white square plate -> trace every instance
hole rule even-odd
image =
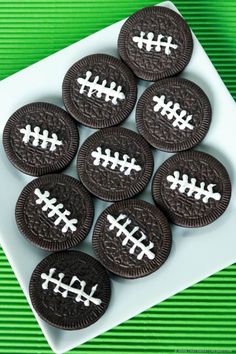
[[[235,192],[236,160],[235,156],[236,146],[235,134],[236,130],[236,105],[197,39],[194,36],[194,49],[191,61],[181,76],[197,83],[206,93],[211,101],[213,112],[212,123],[208,135],[197,149],[205,151],[210,153],[223,162],[229,172],[233,187],[233,193],[230,205],[224,215],[214,223],[206,227],[197,229],[187,229],[173,226],[173,246],[168,260],[158,271],[143,279],[135,280],[128,280],[112,278],[112,297],[110,305],[104,316],[95,324],[85,329],[78,331],[65,331],[54,328],[44,322],[35,314],[37,320],[49,344],[55,353],[61,353],[71,349],[106,331],[141,312],[233,263],[236,258],[236,239],[235,235],[236,223],[236,197]],[[4,80],[0,84],[1,110],[0,132],[1,136],[5,124],[9,116],[22,105],[35,101],[47,101],[62,106],[61,87],[64,75],[70,66],[80,58],[86,55],[100,52],[118,56],[116,45],[119,32],[124,20],[90,36]],[[16,201],[22,189],[32,178],[23,174],[15,169],[9,162],[0,143],[0,191],[1,201],[0,224],[0,241],[19,282],[29,302],[28,285],[31,274],[36,265],[48,254],[34,247],[18,232],[15,222],[14,213]],[[155,161],[155,170],[170,154],[154,151]],[[93,255],[91,244],[92,231],[79,248]],[[94,130],[80,126],[80,145]],[[109,203],[95,200],[96,212],[95,219]],[[123,125],[131,129],[136,130],[133,112]],[[139,198],[152,202],[150,183],[146,190]],[[76,177],[75,160],[65,173]],[[150,83],[144,82],[139,82],[139,96]],[[160,4],[177,11],[173,4],[169,2]]]

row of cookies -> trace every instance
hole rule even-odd
[[[178,225],[190,227],[204,226],[213,221],[223,213],[229,203],[231,188],[227,172],[220,162],[211,156],[202,152],[188,151],[176,154],[165,161],[157,171],[153,179],[152,191],[157,207],[143,201],[131,199],[145,188],[153,173],[153,158],[150,146],[169,152],[176,152],[190,149],[201,141],[208,131],[211,120],[211,108],[207,96],[195,83],[172,76],[182,71],[191,58],[193,46],[191,31],[181,17],[171,10],[160,7],[150,7],[142,10],[130,17],[122,27],[118,41],[118,50],[123,62],[105,54],[90,55],[76,62],[66,73],[62,87],[62,96],[67,112],[51,104],[42,102],[29,104],[16,111],[10,118],[4,130],[3,142],[8,158],[19,170],[34,176],[42,176],[32,181],[23,190],[16,204],[16,222],[21,233],[36,246],[54,252],[68,249],[80,243],[87,235],[92,225],[94,214],[93,202],[90,193],[99,198],[116,202],[103,211],[96,222],[93,232],[92,245],[99,262],[82,252],[70,251],[55,253],[43,260],[34,271],[30,283],[30,293],[33,306],[42,318],[54,326],[66,329],[79,329],[94,323],[106,311],[111,293],[109,277],[103,266],[112,273],[125,278],[136,278],[145,276],[157,270],[167,259],[171,248],[171,230],[167,218]],[[61,171],[71,162],[77,151],[79,143],[79,135],[75,121],[89,127],[102,129],[87,138],[79,150],[77,162],[77,170],[81,181],[62,174],[49,174]],[[137,78],[158,81],[150,86],[139,99],[136,110],[136,121],[139,134],[121,127],[111,127],[125,120],[133,110],[137,97]]]

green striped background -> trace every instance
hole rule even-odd
[[[183,352],[187,350],[199,352],[236,353],[236,264],[143,313],[129,321],[74,350],[76,354],[83,353],[145,353],[149,354]],[[82,0],[0,0],[0,75],[1,79],[90,34],[127,16],[137,9],[155,3],[147,0],[92,1]],[[235,68],[236,46],[236,0],[174,0],[175,4],[182,13],[198,37],[233,96],[236,97],[236,72]],[[0,249],[0,353],[35,354],[47,354],[51,352],[32,314],[21,290],[2,251]]]

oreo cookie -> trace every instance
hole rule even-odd
[[[17,226],[23,235],[36,246],[49,251],[58,251],[68,249],[80,243],[87,235],[92,225],[94,210],[92,200],[89,194],[83,186],[77,179],[61,174],[41,176],[29,183],[22,191],[17,201],[15,213]]]
[[[137,77],[150,81],[154,81],[173,76],[182,71],[189,62],[192,54],[193,46],[193,41],[191,31],[187,24],[181,16],[175,12],[167,8],[158,6],[153,6],[142,9],[130,16],[121,29],[118,40],[118,46],[119,54],[126,64],[130,67]]]
[[[229,176],[224,166],[216,159],[212,156],[203,152],[197,151],[187,151],[175,155],[166,160],[157,171],[154,177],[152,189],[153,193],[153,197],[156,203],[174,224],[186,227],[200,227],[210,224],[222,215],[226,209],[230,201],[231,193],[231,184]]]
[[[77,163],[78,173],[81,180],[85,187],[93,194],[99,198],[110,201],[117,201],[129,198],[142,191],[150,180],[153,169],[153,158],[151,150],[145,140],[139,134],[124,128],[119,127],[115,128],[108,128],[95,133],[86,140],[79,151]]]
[[[71,116],[61,108],[49,103],[41,102],[36,102],[24,106],[17,110],[8,120],[4,129],[3,136],[3,143],[5,151],[9,160],[16,168],[25,173],[33,176],[37,176],[63,170],[71,162],[77,151],[79,142],[79,137],[77,128]]]
[[[51,325],[66,330],[72,330],[81,329],[91,325],[95,322],[100,319],[105,312],[109,304],[111,293],[111,289],[110,280],[106,271],[100,263],[92,257],[82,252],[76,251],[65,251],[52,254],[41,261],[35,269],[31,277],[29,288],[30,298],[33,306],[39,316]]]
[[[138,102],[136,112],[136,122],[139,133],[154,147],[164,151],[173,152],[187,150],[198,144],[205,136],[209,129],[211,121],[211,106],[208,98],[201,88],[194,83],[188,80],[179,78],[168,78],[157,82],[148,88],[143,94]]]
[[[101,214],[96,223],[93,235],[93,247],[97,256],[106,269],[119,276],[126,278],[136,278],[143,277],[157,270],[166,260],[170,252],[172,240],[170,226],[164,214],[157,208],[151,204],[140,200],[128,200],[116,203],[110,206]]]
[[[129,116],[136,102],[137,90],[136,80],[133,74],[127,66],[117,58],[104,54],[95,54],[83,58],[74,64],[68,71],[65,76],[63,83],[63,98],[65,106],[68,111],[76,120],[82,124],[92,128],[103,128],[113,126],[120,123]]]

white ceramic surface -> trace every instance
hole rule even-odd
[[[199,145],[197,149],[209,152],[224,163],[229,172],[232,181],[233,191],[231,202],[227,211],[222,217],[212,224],[206,227],[193,230],[173,226],[173,246],[167,262],[155,273],[145,278],[138,280],[126,280],[112,277],[112,298],[109,308],[103,317],[95,324],[83,330],[77,331],[65,331],[53,328],[44,322],[35,314],[41,328],[49,344],[55,353],[62,353],[71,349],[106,331],[141,312],[231,264],[236,260],[236,197],[235,193],[236,161],[235,155],[236,147],[236,105],[197,39],[194,36],[194,49],[191,61],[181,76],[195,82],[204,89],[210,99],[213,110],[212,123],[208,134],[203,143]],[[62,80],[69,67],[80,58],[86,55],[100,52],[118,56],[116,45],[119,31],[124,21],[121,21],[76,43],[61,51],[19,72],[0,82],[1,107],[0,112],[0,129],[1,139],[4,126],[9,116],[21,106],[33,101],[47,101],[62,106],[61,91]],[[23,290],[29,302],[28,285],[31,274],[35,267],[48,253],[34,247],[20,235],[15,224],[14,211],[17,198],[23,188],[32,178],[23,174],[15,169],[6,158],[2,145],[0,143],[0,194],[1,198],[0,221],[0,242]],[[154,151],[155,160],[155,170],[170,154]],[[78,248],[93,255],[90,233],[84,242]],[[80,127],[80,146],[87,136],[93,133],[91,129]],[[135,130],[134,111],[122,126]],[[108,203],[95,200],[96,211],[95,220]],[[139,198],[151,202],[150,185]],[[69,174],[76,177],[75,161],[64,173]],[[139,96],[149,84],[145,82],[139,82]],[[177,11],[173,4],[169,2],[160,4]]]

